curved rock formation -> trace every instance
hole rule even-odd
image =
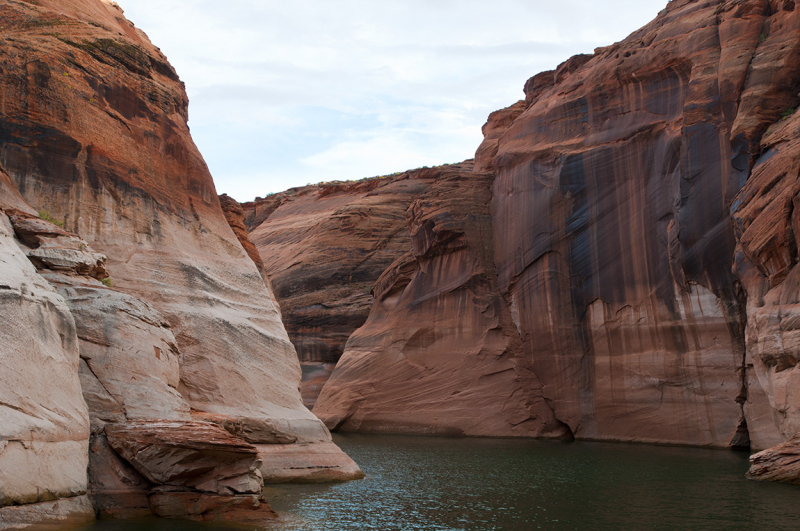
[[[375,281],[392,262],[408,250],[410,241],[405,219],[407,207],[432,184],[434,173],[430,168],[400,174],[345,183],[335,182],[294,189],[243,205],[250,237],[259,251],[281,307],[283,321],[303,366],[303,396],[305,402],[310,408],[331,371],[328,367],[337,362],[350,335],[366,321],[372,302],[371,290]]]
[[[88,488],[97,509],[110,516],[137,516],[149,511],[204,520],[242,516],[247,521],[274,514],[258,497],[261,465],[255,443],[273,445],[278,469],[287,462],[316,482],[315,447],[352,465],[335,479],[361,477],[359,468],[332,443],[326,427],[303,406],[298,389],[300,368],[273,296],[263,276],[227,222],[208,169],[192,141],[186,121],[188,101],[182,84],[162,53],[108,0],[0,2],[0,204],[2,208],[4,268],[9,270],[3,317],[21,324],[3,332],[2,360],[9,365],[0,398],[3,429],[0,438],[0,506],[81,495],[87,491],[86,464],[90,464]],[[165,426],[182,436],[183,449],[222,440],[203,457],[202,482],[176,484],[137,469],[138,461],[115,445],[115,433],[136,428],[140,440],[156,439]],[[247,473],[231,474],[222,448],[248,447]],[[86,402],[90,408],[92,440],[90,449]],[[283,449],[296,443],[304,452]]]
[[[366,324],[349,338],[344,356],[321,393],[315,412],[331,428],[346,430],[503,436],[518,435],[564,435],[564,430],[543,400],[539,383],[531,373],[521,389],[519,378],[526,372],[521,355],[521,345],[509,312],[498,291],[492,255],[491,218],[488,207],[492,174],[473,172],[471,163],[435,168],[435,182],[408,210],[411,252],[398,259],[378,280],[374,289],[376,300]]]
[[[225,220],[208,170],[191,139],[186,123],[188,102],[182,85],[162,54],[113,5],[94,0],[59,2],[44,0],[36,5],[9,3],[2,6],[7,52],[3,57],[3,110],[0,120],[0,161],[26,201],[36,209],[45,209],[106,256],[115,287],[152,304],[170,321],[181,350],[181,390],[195,409],[242,418],[272,417],[310,440],[328,440],[324,429],[300,402],[293,382],[299,377],[299,369],[278,312],[262,280]],[[213,372],[226,377],[208,378]]]

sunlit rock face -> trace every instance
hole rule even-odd
[[[79,352],[75,324],[64,299],[41,277],[24,253],[7,214],[0,210],[0,312],[4,318],[0,330],[0,371],[3,375],[0,391],[0,528],[15,528],[23,523],[58,518],[75,524],[95,517],[91,505],[86,497],[89,432],[89,419],[78,376]],[[13,192],[0,182],[0,198],[11,196]],[[0,209],[24,205],[0,199]]]

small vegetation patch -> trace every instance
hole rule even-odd
[[[780,115],[782,120],[786,120],[793,115],[794,115],[797,109],[795,108],[789,108],[784,111]]]
[[[113,283],[111,278],[109,277],[105,278],[100,280],[100,281],[104,286],[108,287],[112,287],[112,285]]]
[[[760,43],[765,41],[767,37],[765,33],[761,33],[758,38]]]
[[[45,209],[43,209],[38,212],[39,217],[43,220],[51,223],[63,229],[65,225],[64,221],[53,218],[49,211]]]

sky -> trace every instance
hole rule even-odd
[[[482,139],[481,128],[490,113],[522,99],[525,80],[539,72],[553,69],[571,56],[617,42],[651,20],[665,7],[667,0],[450,0],[118,0],[128,19],[147,33],[153,43],[162,49],[187,86],[191,132],[212,173],[219,193],[226,193],[241,201],[320,181],[357,179],[472,158]]]

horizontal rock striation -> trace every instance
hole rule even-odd
[[[294,189],[243,205],[249,235],[259,252],[280,304],[283,320],[303,367],[303,398],[310,408],[331,371],[326,366],[337,362],[350,335],[366,321],[372,302],[371,290],[374,283],[389,265],[409,249],[410,239],[405,219],[407,207],[432,184],[435,175],[432,169],[421,169],[400,174],[351,182],[334,182]]]

